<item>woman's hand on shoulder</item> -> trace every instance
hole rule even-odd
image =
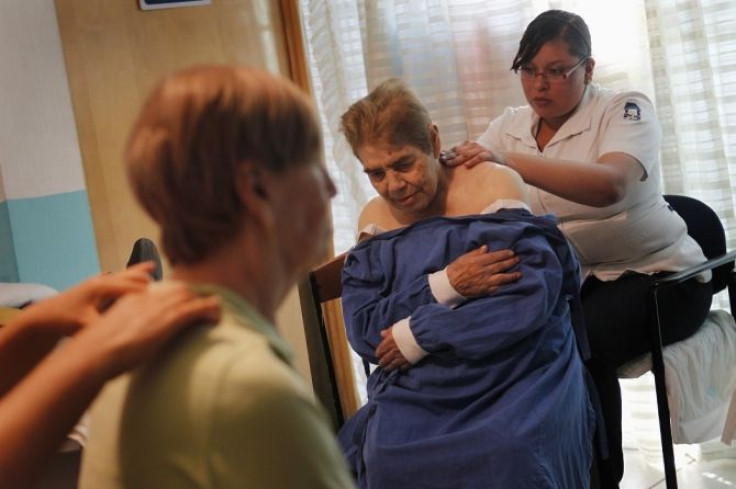
[[[131,267],[121,272],[114,274],[101,274],[88,279],[81,283],[63,292],[35,304],[26,309],[17,319],[26,327],[62,335],[69,335],[73,334],[83,327],[99,318],[101,312],[115,300],[125,294],[143,290],[151,281],[150,273],[155,265],[151,262],[145,262]]]
[[[440,162],[446,166],[451,167],[455,167],[463,165],[469,168],[471,168],[485,161],[505,165],[505,158],[502,152],[496,149],[485,147],[476,142],[470,141],[465,141],[462,144],[455,146],[448,150],[441,151],[440,156]]]
[[[220,316],[220,303],[218,298],[213,296],[203,297],[199,296],[184,283],[168,282],[152,285],[142,290],[129,293],[118,299],[113,305],[73,338],[70,343],[74,343],[82,350],[98,352],[102,359],[102,366],[109,379],[150,359],[173,337],[186,326],[205,321],[212,323],[218,321]]]

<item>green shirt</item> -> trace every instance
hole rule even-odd
[[[272,326],[238,295],[221,288],[206,286],[198,290],[220,296],[223,307],[222,319],[218,325],[196,327],[179,338],[154,362],[109,383],[93,406],[89,440],[85,450],[79,489],[279,488],[354,488],[353,483],[323,411],[316,405],[311,392],[291,364],[291,351]]]

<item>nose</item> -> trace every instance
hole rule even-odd
[[[398,191],[404,188],[406,183],[397,173],[393,171],[389,171],[387,174],[388,187],[389,193],[394,193],[392,192]]]
[[[533,84],[535,89],[539,90],[543,90],[547,88],[549,83],[547,79],[544,75],[543,73],[535,73],[535,76],[533,80]]]
[[[326,186],[328,194],[330,199],[334,198],[337,193],[337,189],[332,178],[328,175],[327,174],[327,179]]]
[[[337,193],[337,189],[327,169],[323,167],[322,169],[323,173],[324,181],[324,187],[329,199],[334,198]]]

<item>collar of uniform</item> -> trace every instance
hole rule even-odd
[[[191,288],[198,294],[202,296],[215,295],[220,298],[223,312],[234,311],[234,318],[240,326],[257,331],[262,334],[267,338],[269,345],[276,355],[288,364],[292,365],[293,354],[292,349],[278,333],[274,325],[260,314],[254,307],[241,296],[228,288],[212,284],[191,284]],[[248,319],[243,322],[240,317]]]
[[[599,91],[599,87],[593,84],[588,84],[580,102],[569,119],[567,120],[557,132],[547,146],[553,145],[557,142],[590,129],[592,118],[590,111],[581,110],[588,105],[595,94]],[[531,148],[537,148],[536,136],[536,132],[539,125],[540,118],[536,112],[528,105],[519,109],[522,115],[514,120],[508,127],[506,131],[506,135],[519,140],[525,145]]]
[[[599,87],[593,84],[588,84],[582,97],[581,100],[565,123],[562,125],[549,143],[548,146],[565,139],[582,133],[590,129],[592,122],[592,116],[591,111],[585,109],[590,103],[599,90]]]
[[[520,117],[513,117],[510,123],[506,129],[504,135],[505,136],[518,140],[527,147],[536,149],[537,145],[535,138],[535,133],[539,118],[529,105],[516,109]]]

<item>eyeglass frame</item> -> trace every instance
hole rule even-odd
[[[515,74],[517,74],[522,82],[526,81],[530,82],[536,80],[537,76],[541,76],[546,81],[552,83],[561,83],[568,80],[570,75],[576,70],[583,65],[586,61],[590,59],[590,56],[586,56],[576,63],[575,65],[565,72],[558,75],[555,75],[551,78],[548,72],[551,69],[547,68],[540,72],[535,70],[531,70],[531,68],[527,68],[529,71],[528,75],[524,75],[525,71],[524,68],[517,68],[513,70]]]

